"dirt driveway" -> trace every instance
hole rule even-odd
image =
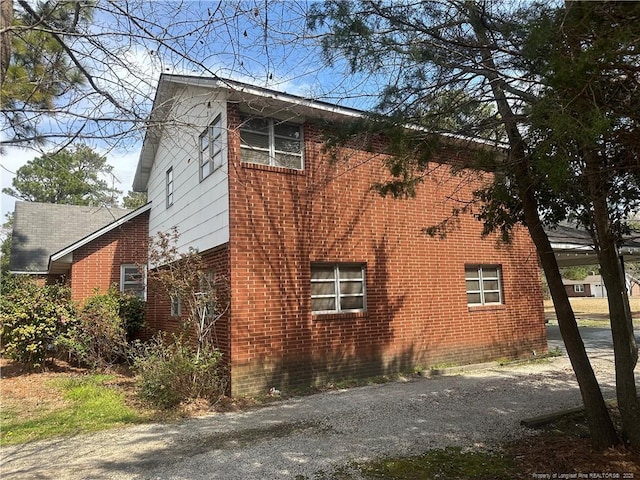
[[[407,381],[335,391],[278,402],[267,407],[240,413],[217,414],[173,424],[150,424],[96,434],[1,448],[1,473],[3,479],[226,479],[316,478],[354,461],[361,461],[385,455],[404,455],[447,446],[477,447],[490,446],[529,434],[520,425],[520,419],[579,405],[579,392],[567,358],[559,357],[547,362],[491,368],[448,377],[414,378]],[[610,356],[598,356],[594,361],[594,367],[607,396],[613,396],[613,366]]]

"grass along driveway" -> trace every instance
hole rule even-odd
[[[579,326],[590,327],[609,327],[609,315],[607,298],[585,297],[572,297],[570,301],[577,319]],[[632,314],[634,318],[634,324],[640,327],[640,297],[629,297]],[[545,318],[551,322],[557,322],[557,318],[554,311],[553,302],[545,299],[544,304]]]
[[[3,370],[2,389],[2,406],[0,417],[2,428],[1,445],[10,445],[55,437],[96,431],[148,421],[150,417],[148,411],[128,405],[125,391],[119,383],[122,377],[117,375],[91,374],[60,374],[53,372],[34,374],[25,374],[20,378],[6,378]]]

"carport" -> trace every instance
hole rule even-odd
[[[552,229],[547,229],[547,233],[557,260],[560,267],[565,267],[583,265],[595,265],[599,264],[592,240],[588,232],[568,225],[560,225]],[[624,267],[624,262],[640,262],[640,234],[633,234],[625,238],[623,243],[619,249],[619,255]]]

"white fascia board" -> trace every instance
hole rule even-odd
[[[151,201],[145,205],[133,211],[108,225],[96,231],[62,250],[51,255],[49,262],[49,268],[51,267],[51,263],[57,261],[62,260],[66,255],[70,254],[77,249],[96,239],[129,221],[141,214],[147,211],[151,208]]]
[[[218,78],[196,77],[180,75],[172,75],[168,74],[164,76],[164,81],[193,86],[227,89],[232,92],[243,93],[252,96],[275,100],[292,105],[305,107],[310,109],[322,111],[348,117],[359,118],[363,118],[367,112],[351,108],[338,106],[330,103],[303,97],[265,88],[259,87],[228,79]]]
[[[553,243],[552,241],[551,245],[552,249],[557,252],[570,253],[574,251],[579,252],[594,252],[594,247],[590,245],[581,245],[566,243]]]
[[[219,77],[205,77],[169,74],[162,74],[158,83],[148,127],[134,177],[133,186],[133,191],[146,191],[149,172],[155,155],[159,136],[158,129],[171,106],[172,100],[171,96],[176,93],[172,86],[180,85],[227,90],[232,98],[234,93],[242,101],[241,95],[246,95],[317,112],[345,118],[360,119],[366,117],[368,112],[352,108],[339,106],[330,103],[281,92]],[[508,148],[506,144],[485,139],[471,137],[443,132],[431,132],[422,126],[406,124],[406,129],[433,133],[454,144],[467,143],[472,143],[479,148],[502,151]]]
[[[46,271],[18,271],[10,270],[9,273],[16,275],[46,275],[50,272]]]

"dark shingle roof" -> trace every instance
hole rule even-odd
[[[130,212],[126,209],[27,202],[18,201],[15,205],[10,263],[10,272],[47,272],[50,256],[55,253],[116,220]]]

